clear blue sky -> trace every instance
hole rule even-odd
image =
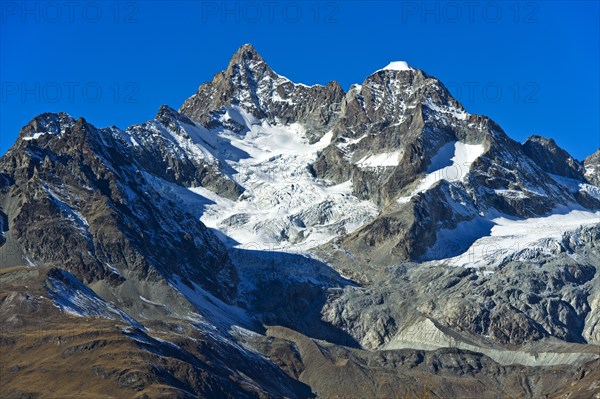
[[[0,136],[0,155],[12,145],[20,128],[37,114],[48,111],[65,111],[76,117],[81,116],[98,126],[116,125],[123,128],[152,118],[161,104],[166,103],[176,108],[204,82],[226,66],[231,55],[243,43],[252,43],[275,71],[295,81],[310,84],[337,80],[345,89],[393,60],[402,60],[441,79],[470,112],[490,116],[502,126],[510,136],[521,142],[532,133],[551,137],[580,160],[600,145],[599,86],[599,1],[478,2],[364,1],[316,1],[304,2],[275,0],[248,2],[199,1],[97,2],[37,2],[1,1],[0,69],[2,86]]]

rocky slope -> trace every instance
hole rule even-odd
[[[0,262],[2,346],[14,359],[2,363],[2,395],[8,397],[63,397],[69,392],[110,397],[397,397],[405,395],[445,397],[589,397],[599,393],[594,381],[600,337],[600,295],[597,268],[600,263],[600,198],[598,152],[580,163],[550,139],[534,136],[522,144],[513,141],[491,118],[469,114],[436,77],[396,61],[344,92],[337,83],[310,86],[294,83],[273,71],[249,44],[236,51],[226,69],[204,85],[177,110],[163,105],[152,120],[126,128],[99,128],[63,113],[39,115],[21,130],[17,142],[0,160]],[[64,384],[67,369],[81,369],[81,381]],[[59,363],[51,372],[40,356]],[[41,337],[31,333],[31,326],[43,326]],[[32,379],[57,383],[36,385]]]
[[[600,175],[598,171],[600,167],[600,148],[584,160],[585,172],[585,176],[591,183],[597,185],[595,186],[600,186]]]
[[[587,186],[583,166],[550,140],[530,138],[523,146],[511,140],[490,118],[468,114],[451,96],[439,81],[421,71],[409,68],[401,70],[381,70],[370,76],[359,86],[353,86],[342,105],[342,115],[334,129],[332,144],[325,148],[314,165],[317,176],[337,181],[352,180],[356,196],[371,198],[381,206],[383,212],[377,219],[341,241],[345,254],[350,253],[364,262],[387,263],[391,260],[421,259],[437,240],[436,231],[456,228],[458,223],[484,217],[497,211],[516,217],[533,217],[550,213],[557,207],[575,202],[592,209],[598,209],[600,202],[596,189]],[[585,185],[574,190],[565,190],[552,174],[576,180]]]
[[[182,277],[207,284],[223,297],[231,296],[235,290],[235,274],[223,245],[187,210],[169,206],[169,199],[152,189],[151,181],[159,176],[150,174],[157,162],[146,164],[133,140],[143,138],[137,127],[131,128],[133,135],[115,128],[97,129],[82,118],[76,120],[65,114],[44,114],[37,117],[21,130],[17,143],[2,158],[1,172],[4,177],[1,201],[7,224],[6,229],[26,261],[30,263],[64,268],[88,284],[101,280],[118,287],[123,281],[121,273],[134,273],[137,278],[152,281],[169,278],[176,273]],[[190,167],[194,175],[199,171],[190,165],[185,157],[171,158],[178,164],[167,168],[164,177],[176,182],[185,178],[185,168]],[[151,134],[168,136],[164,140],[172,143],[171,134],[157,121],[154,126],[159,127]],[[160,145],[159,138],[154,138],[153,144]],[[227,180],[217,171],[217,178]]]

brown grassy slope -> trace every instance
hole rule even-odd
[[[46,270],[18,267],[2,270],[0,276],[0,321],[2,328],[0,339],[0,397],[6,398],[138,398],[149,392],[154,397],[184,397],[179,390],[164,385],[156,378],[151,359],[152,355],[139,347],[136,342],[122,333],[123,323],[101,318],[83,318],[65,314],[53,305],[43,287]]]
[[[177,328],[178,333],[169,332],[169,320],[152,323],[152,336],[170,341],[176,345],[153,339],[140,330],[129,328],[121,322],[97,317],[78,317],[63,313],[53,303],[44,287],[46,269],[12,268],[0,271],[0,322],[2,329],[0,336],[0,398],[209,398],[275,398],[259,389],[266,383],[253,381],[249,371],[237,371],[223,366],[224,359],[230,359],[231,368],[239,364],[239,355],[216,343],[211,338],[192,328]],[[278,381],[276,375],[269,375],[274,382]]]

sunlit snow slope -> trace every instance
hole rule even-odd
[[[231,245],[274,249],[293,248],[302,251],[323,243],[338,235],[351,232],[374,218],[378,210],[372,202],[360,200],[352,194],[351,182],[335,185],[316,180],[310,173],[308,165],[316,159],[317,152],[329,144],[332,133],[326,134],[318,143],[309,144],[300,125],[272,126],[255,118],[239,107],[231,105],[220,118],[222,126],[243,126],[243,131],[237,132],[223,128],[199,133],[205,143],[209,139],[206,133],[213,135],[212,143],[208,144],[222,163],[228,166],[231,177],[246,190],[237,202],[223,198],[204,188],[191,188],[192,191],[208,199],[210,203],[205,208],[201,219],[207,226],[220,231],[231,240],[224,239]]]
[[[512,255],[528,249],[535,249],[540,247],[540,240],[549,239],[559,240],[564,233],[575,229],[579,226],[600,223],[600,213],[587,210],[579,206],[557,208],[554,213],[548,216],[535,218],[521,219],[511,218],[504,215],[491,216],[487,219],[482,218],[460,223],[456,229],[449,230],[443,229],[438,232],[436,245],[430,249],[429,256],[437,258],[445,258],[444,263],[457,266],[470,267],[496,266]]]
[[[415,195],[428,189],[440,180],[453,181],[461,181],[468,173],[471,165],[484,151],[484,146],[480,144],[467,144],[460,142],[451,142],[444,145],[436,154],[432,159],[426,174],[408,196],[398,198],[398,203],[406,203]]]

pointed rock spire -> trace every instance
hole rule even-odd
[[[332,82],[325,86],[319,85],[309,86],[294,83],[288,79],[274,72],[257,52],[251,44],[245,44],[238,49],[232,57],[227,69],[215,75],[213,80],[200,86],[196,94],[186,100],[178,111],[205,126],[214,125],[212,112],[224,107],[233,106],[239,107],[250,113],[255,117],[270,122],[288,124],[298,122],[304,125],[308,132],[309,140],[313,142],[318,140],[331,129],[337,119],[341,102],[345,94],[337,82]]]
[[[251,44],[244,44],[235,52],[230,60],[228,69],[235,65],[250,61],[259,62],[264,62],[264,60],[258,53]]]

